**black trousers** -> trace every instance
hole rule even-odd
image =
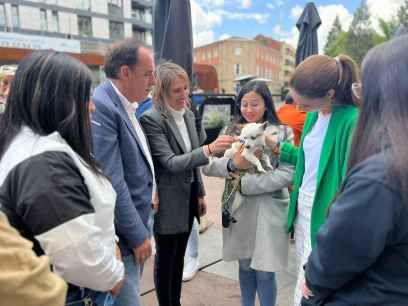
[[[184,233],[164,235],[162,234],[155,234],[156,247],[156,251],[154,269],[154,279],[157,297],[160,306],[181,306],[180,300],[182,284],[182,279],[184,264],[184,258],[190,233],[192,228],[194,217],[198,204],[194,184],[192,184],[192,188],[190,202],[189,212],[189,228],[188,232]]]

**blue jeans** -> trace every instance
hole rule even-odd
[[[137,264],[135,263],[133,255],[129,255],[124,257],[123,256],[123,260],[125,268],[125,279],[124,284],[120,292],[115,301],[114,306],[141,306],[140,295],[140,280],[143,269],[143,265]]]
[[[113,306],[114,302],[113,296],[108,292],[99,292],[84,288],[78,288],[78,290],[74,292],[68,292],[65,305],[68,306]]]
[[[275,272],[267,272],[256,270],[250,268],[251,259],[246,259],[242,260],[239,260],[239,277],[241,292],[241,306],[255,306],[255,294],[258,293],[259,300],[261,306],[275,306],[276,302],[277,293],[277,289]]]

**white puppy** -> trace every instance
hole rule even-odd
[[[236,153],[240,151],[241,146],[243,146],[242,156],[248,161],[254,165],[258,171],[264,173],[266,172],[262,166],[260,161],[255,155],[255,153],[258,149],[263,150],[265,146],[265,130],[268,124],[267,121],[263,123],[250,123],[245,125],[241,132],[239,137],[241,141],[233,143],[232,147],[225,152],[224,156],[228,158],[232,158]],[[266,154],[262,154],[261,158],[265,165],[268,170],[273,168],[271,165],[269,158]]]

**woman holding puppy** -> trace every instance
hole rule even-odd
[[[351,141],[358,114],[355,100],[352,96],[352,84],[359,82],[357,67],[352,59],[344,55],[334,58],[323,55],[316,55],[308,58],[297,67],[291,78],[289,86],[292,97],[300,109],[309,112],[306,118],[301,140],[300,147],[296,147],[291,144],[280,141],[274,136],[268,137],[268,144],[279,157],[281,161],[290,162],[297,166],[294,181],[294,190],[291,196],[288,219],[287,230],[295,232],[296,253],[298,260],[298,278],[295,293],[295,306],[300,305],[301,293],[299,287],[304,281],[304,275],[303,266],[306,262],[312,247],[315,243],[316,233],[325,220],[328,208],[338,191],[346,173],[348,156]]]
[[[255,295],[258,294],[261,306],[275,306],[277,291],[275,272],[286,266],[288,255],[288,236],[284,229],[289,199],[289,194],[287,188],[293,180],[294,167],[284,163],[269,155],[273,169],[265,169],[267,173],[260,173],[255,170],[254,166],[243,158],[239,151],[230,159],[226,157],[212,157],[209,164],[203,168],[203,173],[209,176],[222,177],[226,179],[226,186],[223,197],[223,259],[227,261],[239,260],[239,276],[241,292],[241,306],[253,306],[255,302]],[[239,122],[228,129],[228,134],[239,135],[240,126],[247,123],[267,123],[265,133],[275,133],[280,140],[290,141],[293,137],[290,129],[281,125],[277,118],[271,94],[266,84],[259,81],[250,81],[242,88],[237,99]],[[263,152],[257,152],[258,158]]]

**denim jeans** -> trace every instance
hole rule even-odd
[[[84,288],[78,288],[78,290],[74,292],[68,292],[66,301],[65,306],[113,306],[114,302],[113,296],[108,292],[99,292]]]
[[[275,272],[268,272],[256,270],[250,268],[251,259],[246,259],[242,260],[239,260],[239,277],[241,292],[241,306],[255,306],[255,296],[258,292],[258,297],[260,301],[260,306],[275,306],[276,302],[277,293],[277,289]]]
[[[125,269],[125,274],[126,272],[124,284],[119,294],[115,300],[114,306],[141,306],[140,295],[140,281],[141,275],[143,271],[143,265],[137,264],[135,263],[133,255],[129,255],[124,257],[123,258]]]

